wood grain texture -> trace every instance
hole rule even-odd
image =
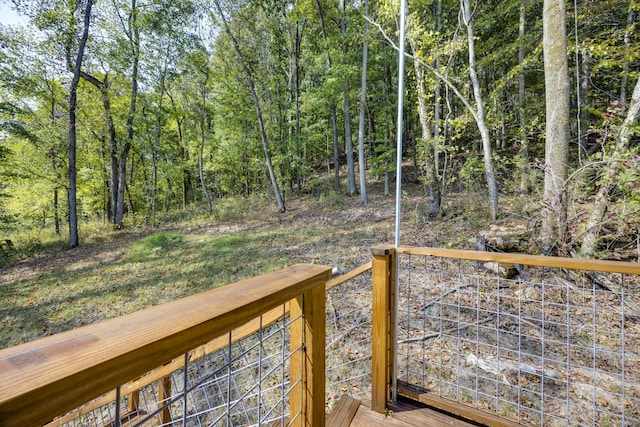
[[[395,253],[393,248],[384,248],[372,249],[373,256],[372,265],[372,368],[372,400],[371,409],[380,413],[384,413],[389,395],[392,356],[391,349],[391,332],[394,322],[393,304],[394,300],[393,291],[395,266],[394,268]]]
[[[420,427],[477,427],[476,423],[470,423],[448,415],[427,407],[422,404],[416,402],[406,401],[403,399],[396,403],[390,403],[387,413],[381,414],[369,409],[370,402],[363,400],[357,413],[351,424],[351,427],[389,426]]]
[[[407,254],[471,260],[484,261],[492,261],[504,263],[561,268],[569,269],[630,274],[640,274],[640,263],[613,261],[580,259],[576,258],[556,257],[539,256],[510,253],[502,253],[435,248],[399,247],[397,251],[401,254]]]
[[[80,328],[0,351],[0,426],[23,426],[40,425],[153,369],[241,325],[263,313],[319,285],[323,292],[326,281],[331,277],[331,267],[312,265],[297,265],[275,272],[117,318]]]
[[[329,427],[346,427],[350,426],[353,419],[358,411],[361,402],[347,395],[343,395],[338,402],[330,414],[326,417],[326,425]]]
[[[325,303],[326,299],[324,287],[316,287],[303,294],[290,302],[290,315],[292,320],[301,317],[299,321],[293,322],[290,327],[291,334],[290,343],[292,355],[290,366],[290,380],[292,387],[290,395],[290,415],[297,418],[292,420],[292,426],[315,427],[325,427],[325,385],[326,381],[325,352],[325,322],[326,316]]]
[[[520,424],[484,411],[447,399],[442,398],[433,394],[403,383],[398,383],[398,394],[405,397],[409,398],[451,414],[484,425],[495,427],[515,427],[520,425]]]

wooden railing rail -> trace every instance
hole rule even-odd
[[[640,263],[600,260],[595,260],[561,257],[554,257],[506,253],[486,252],[467,250],[419,247],[399,247],[396,251],[400,254],[407,254],[448,258],[483,261],[492,261],[496,262],[546,267],[564,268],[574,270],[581,270],[628,274],[640,274]]]
[[[307,349],[319,346],[320,339],[324,340],[324,297],[320,308],[319,294],[324,295],[324,287],[331,274],[331,267],[312,265],[298,265],[172,302],[0,351],[0,426],[17,426],[40,425],[120,386],[248,322],[266,312],[291,301],[291,310],[305,314],[301,335],[292,333],[291,346],[300,345],[304,335]],[[312,425],[324,425],[324,392],[319,394],[324,382],[324,353],[317,351],[311,354],[307,351],[298,358],[307,374],[300,382],[305,391],[299,404],[305,425],[311,425],[318,412],[323,416]],[[321,400],[312,398],[321,394]]]
[[[185,359],[181,356],[146,375],[121,386],[120,391],[122,395],[133,394],[154,382],[162,380],[175,371],[183,367]],[[254,319],[248,323],[232,331],[231,342],[235,342],[257,332],[261,326],[266,327],[277,321],[289,312],[289,302],[281,307],[277,307],[263,314],[261,319]],[[78,417],[115,400],[117,393],[113,390],[108,393],[77,408],[47,424],[47,427],[55,427],[60,426]],[[193,362],[226,346],[230,340],[225,336],[217,338],[212,341],[189,352],[189,360]],[[370,261],[342,275],[333,278],[326,283],[325,290],[331,289],[371,269],[373,263]]]

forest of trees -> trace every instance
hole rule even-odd
[[[265,194],[273,200],[274,212],[286,210],[286,195],[315,191],[318,173],[331,174],[333,190],[367,201],[366,181],[384,180],[386,190],[394,174],[398,71],[398,2],[330,0],[205,0],[201,2],[160,0],[13,0],[13,7],[28,25],[0,27],[0,233],[19,227],[44,227],[69,234],[70,246],[79,245],[78,223],[98,219],[119,228],[131,223],[155,224],[159,212],[198,206],[210,210],[220,197]],[[504,215],[502,195],[532,197],[538,201],[543,252],[597,256],[600,236],[617,232],[629,244],[640,243],[640,162],[638,117],[640,108],[640,46],[636,29],[640,3],[636,0],[494,0],[413,0],[408,2],[406,87],[403,158],[424,185],[429,214],[437,218],[442,198],[453,192],[482,192],[493,220]]]

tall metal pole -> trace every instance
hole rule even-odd
[[[401,193],[402,171],[403,124],[404,85],[405,53],[405,32],[406,10],[406,0],[401,0],[400,13],[399,59],[398,82],[397,122],[397,142],[396,165],[396,204],[395,233],[395,239],[394,244],[396,248],[399,246],[400,240]]]
[[[404,96],[405,66],[405,37],[406,15],[406,0],[400,0],[399,68],[398,73],[397,135],[396,172],[396,207],[395,230],[395,240],[394,244],[397,249],[400,242],[401,200],[402,169],[403,113]],[[397,252],[396,255],[395,268],[394,315],[394,323],[392,337],[393,360],[392,379],[392,402],[397,403],[398,364],[397,343],[398,319],[398,274],[399,276]]]

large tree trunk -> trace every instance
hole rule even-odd
[[[256,91],[254,79],[253,75],[248,67],[244,56],[239,46],[238,42],[231,32],[227,21],[217,0],[213,1],[226,33],[230,39],[238,56],[239,61],[247,78],[250,92],[253,99],[260,134],[267,167],[279,212],[285,212],[286,210],[283,199],[280,192],[279,187],[271,159],[269,148],[269,143],[263,120],[259,97]]]
[[[461,0],[464,22],[467,28],[467,37],[469,53],[469,73],[472,84],[477,113],[477,124],[480,132],[483,147],[485,170],[485,175],[488,187],[491,215],[493,220],[497,219],[499,210],[498,207],[498,195],[492,156],[492,150],[489,130],[486,124],[485,117],[484,107],[480,84],[477,76],[476,65],[473,18],[471,11],[470,0]]]
[[[611,156],[614,160],[605,172],[601,180],[601,184],[596,195],[593,207],[586,225],[586,229],[580,253],[581,257],[589,258],[592,257],[595,251],[603,220],[610,200],[610,196],[616,184],[616,177],[619,173],[622,167],[621,163],[617,161],[628,148],[633,130],[633,126],[637,125],[637,121],[640,117],[640,78],[639,78],[634,89],[627,116],[620,130],[613,152]]]
[[[366,176],[366,168],[364,144],[365,122],[366,97],[367,83],[368,38],[369,25],[368,16],[369,5],[368,0],[365,0],[364,4],[365,10],[365,23],[363,49],[362,71],[361,84],[361,93],[359,119],[358,149],[359,157],[360,196],[362,205],[366,205],[368,202]]]
[[[93,4],[93,0],[88,0],[84,15],[84,25],[75,61],[73,77],[70,86],[69,109],[69,134],[68,138],[69,158],[69,190],[68,194],[69,212],[69,230],[70,238],[69,243],[71,247],[77,247],[79,243],[77,205],[77,181],[76,158],[77,131],[76,126],[77,93],[85,47],[88,37],[90,25],[91,11]]]
[[[565,2],[561,0],[544,0],[543,19],[543,40],[545,83],[546,118],[545,169],[544,205],[542,235],[543,253],[550,254],[565,241],[567,225],[567,211],[566,188],[569,135],[568,125],[569,121],[569,86],[565,18]]]

